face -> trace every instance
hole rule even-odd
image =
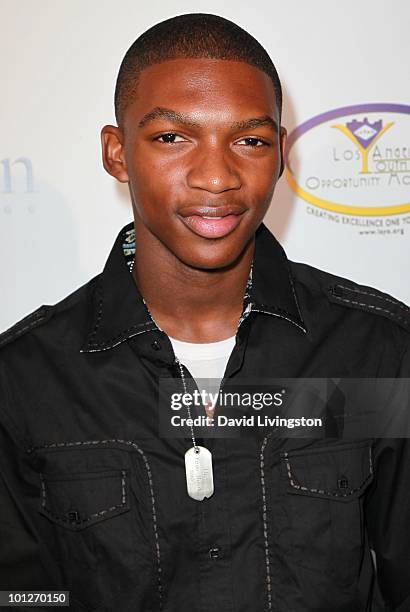
[[[144,232],[144,239],[160,242],[167,252],[189,266],[201,269],[219,268],[232,264],[245,249],[267,212],[275,185],[281,173],[286,133],[279,125],[279,116],[272,82],[264,72],[244,62],[204,59],[177,59],[150,66],[141,72],[136,96],[126,109],[121,128],[106,125],[102,131],[103,159],[106,170],[120,181],[129,183],[137,232]]]

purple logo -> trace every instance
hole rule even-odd
[[[368,159],[369,151],[384,133],[394,125],[394,122],[389,122],[384,125],[381,119],[374,121],[374,123],[370,123],[366,117],[362,120],[353,119],[353,120],[344,124],[334,124],[330,126],[339,130],[352,141],[359,151],[362,163],[360,174],[368,174],[369,172]]]
[[[289,134],[286,155],[287,180],[294,192],[310,204],[329,211],[346,215],[379,216],[410,213],[408,194],[410,183],[410,148],[407,143],[410,126],[410,105],[386,103],[368,103],[333,109],[309,119],[297,127]]]
[[[359,121],[355,119],[345,124],[350,133],[354,136],[359,144],[365,149],[369,147],[377,135],[381,132],[383,127],[383,123],[381,119],[371,124],[366,117],[363,121]]]

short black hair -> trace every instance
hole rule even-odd
[[[131,100],[135,97],[139,75],[143,69],[170,59],[187,58],[204,58],[243,61],[260,69],[270,77],[275,91],[276,101],[280,118],[282,106],[282,93],[281,84],[275,67],[268,53],[258,41],[246,31],[234,23],[217,15],[202,13],[189,13],[170,18],[151,27],[136,39],[124,56],[118,74],[115,91],[115,113],[118,125],[122,123],[124,112]]]

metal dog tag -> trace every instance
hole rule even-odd
[[[211,497],[214,492],[212,458],[211,452],[207,449],[201,446],[196,446],[191,448],[186,451],[185,456],[186,478],[188,495],[192,498],[199,501]]]

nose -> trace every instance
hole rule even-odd
[[[229,190],[238,190],[241,186],[241,181],[239,173],[234,167],[232,160],[229,157],[229,152],[218,146],[203,146],[200,151],[196,152],[195,157],[187,176],[188,187],[200,189],[216,194]]]

